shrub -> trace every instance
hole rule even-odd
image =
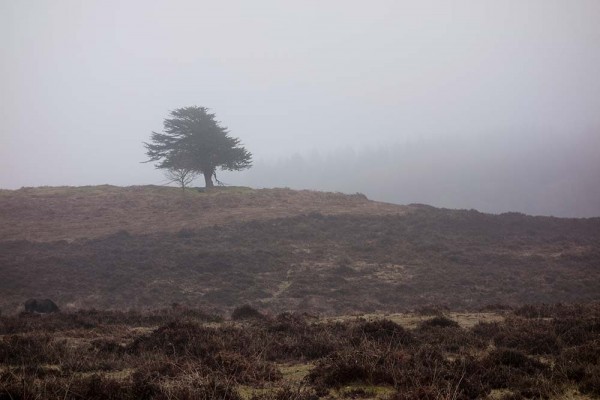
[[[568,346],[581,345],[594,340],[600,337],[600,318],[597,318],[558,318],[554,319],[553,324],[556,335],[560,338],[561,342]]]
[[[438,327],[441,328],[458,328],[459,324],[455,321],[447,317],[443,316],[436,316],[436,317],[424,321],[419,325],[419,329],[423,329],[434,328]]]
[[[411,334],[406,331],[403,327],[392,321],[385,319],[381,320],[362,322],[354,328],[353,337],[360,337],[377,342],[389,344],[401,344],[405,345],[413,341]]]
[[[161,395],[157,397],[160,400],[168,400],[172,399],[185,400],[211,400],[215,399],[224,400],[241,400],[243,399],[235,388],[234,384],[212,379],[205,382],[193,382],[192,384],[180,385],[170,389],[168,392],[164,391]]]
[[[491,388],[498,389],[510,389],[522,394],[528,398],[547,398],[550,394],[551,386],[547,380],[549,373],[549,368],[540,362],[529,357],[520,351],[511,349],[498,349],[493,351],[481,361],[486,370],[484,378],[485,382],[489,384]]]
[[[562,346],[555,333],[551,322],[543,320],[525,320],[514,319],[507,320],[502,329],[495,335],[494,340],[495,346],[515,349],[523,351],[529,354],[541,355],[546,354],[558,354]]]
[[[245,320],[254,319],[261,320],[266,317],[256,309],[251,306],[246,304],[239,307],[235,308],[231,315],[232,320]]]
[[[66,350],[63,342],[54,342],[50,336],[46,335],[25,336],[19,335],[10,335],[0,340],[0,364],[19,365],[25,364],[56,363],[60,358],[61,354]]]
[[[251,397],[251,400],[317,400],[320,398],[314,390],[308,389],[293,389],[288,386],[266,393],[256,394]]]
[[[496,322],[478,322],[471,330],[474,336],[486,340],[490,340],[494,338],[498,333],[500,329],[500,324]]]
[[[360,349],[346,349],[337,351],[319,362],[311,371],[308,376],[308,380],[318,385],[323,385],[327,387],[337,387],[352,383],[377,384],[386,384],[393,385],[396,381],[396,375],[399,371],[398,365],[403,362],[404,356],[402,353],[390,353],[384,350],[362,348]]]
[[[600,396],[600,366],[596,365],[596,366],[590,368],[587,372],[583,378],[579,383],[578,387],[582,393],[589,394],[595,396]]]

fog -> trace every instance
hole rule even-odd
[[[114,184],[119,185],[164,184],[163,173],[147,163],[143,144],[153,131],[161,131],[163,119],[175,108],[192,105],[207,106],[254,155],[254,167],[246,172],[219,174],[220,180],[233,185],[360,192],[373,199],[398,203],[424,203],[442,207],[476,209],[488,212],[518,211],[532,214],[585,217],[600,216],[600,6],[598,0],[414,1],[220,1],[0,1],[0,187],[14,189],[25,186]]]

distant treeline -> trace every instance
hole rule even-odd
[[[483,135],[477,139],[448,139],[441,141],[417,141],[355,150],[349,147],[342,147],[336,151],[325,153],[319,150],[273,160],[257,160],[253,169],[241,174],[224,176],[224,181],[258,187],[285,187],[348,192],[362,192],[372,199],[403,204],[424,203],[440,207],[474,209],[495,213],[515,211],[536,215],[551,215],[565,217],[585,217],[600,216],[600,187],[597,183],[600,172],[600,137],[582,135],[560,140],[549,136],[539,135],[536,140],[490,139]]]

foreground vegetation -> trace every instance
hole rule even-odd
[[[151,187],[89,187],[81,188],[43,188],[0,192],[0,399],[306,399],[329,398],[432,399],[583,399],[600,397],[600,219],[564,219],[516,214],[489,215],[472,210],[446,210],[420,205],[400,206],[371,202],[363,196],[303,191],[234,188],[204,192]],[[20,313],[27,298],[53,299],[63,313],[44,315]],[[543,306],[539,304],[556,302],[579,305]]]
[[[0,317],[0,399],[306,399],[329,398],[445,399],[595,398],[600,396],[600,303],[583,305],[528,306],[510,310],[497,306],[495,312],[465,316],[424,309],[421,314],[327,319],[288,313],[267,317],[249,306],[236,309],[228,320],[197,310],[175,307],[165,310],[142,313],[137,312],[83,311],[42,316],[25,314]]]

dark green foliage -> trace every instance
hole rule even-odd
[[[144,143],[150,161],[157,161],[156,167],[173,171],[193,171],[204,175],[207,187],[211,187],[217,168],[225,170],[242,170],[251,167],[252,155],[241,144],[240,140],[230,136],[227,128],[221,126],[215,118],[215,114],[209,113],[208,108],[192,106],[180,108],[169,113],[171,117],[164,120],[164,128],[162,133],[153,132],[151,136],[151,143]],[[181,182],[184,186],[185,177]]]

